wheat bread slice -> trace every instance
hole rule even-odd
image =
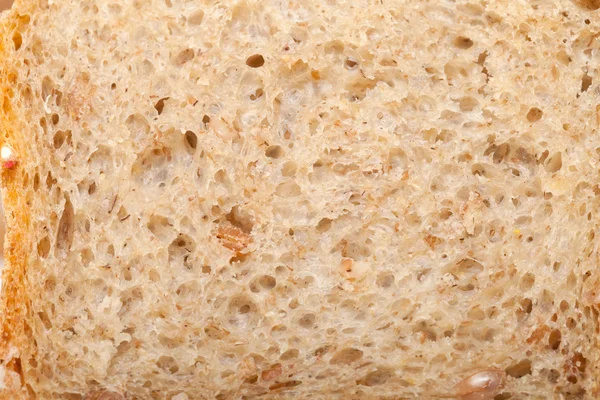
[[[595,399],[599,397],[598,302],[599,120],[598,33],[600,29],[598,2],[557,1],[198,1],[158,0],[110,1],[19,0],[0,20],[1,144],[5,149],[2,189],[8,228],[2,294],[1,399],[19,399]]]

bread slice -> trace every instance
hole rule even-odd
[[[496,399],[600,399],[598,228],[600,199],[599,2],[583,1],[262,0],[226,1],[141,0],[113,1],[19,0],[1,19],[1,143],[5,148],[2,190],[8,225],[2,320],[3,399]]]

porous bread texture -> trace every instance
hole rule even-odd
[[[2,144],[11,146],[17,157],[18,167],[3,172],[3,193],[8,219],[8,264],[5,271],[2,358],[6,371],[3,398],[72,399],[464,399],[597,399],[599,395],[598,221],[600,180],[598,1],[507,1],[212,1],[154,0],[112,1],[20,0],[1,22]]]

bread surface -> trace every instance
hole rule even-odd
[[[1,172],[8,230],[2,292],[1,393],[2,399],[464,399],[598,399],[600,369],[598,238],[600,179],[599,3],[595,1],[491,1],[309,0],[213,1],[145,0],[111,1],[19,0],[0,20],[1,144],[12,149],[16,165]]]

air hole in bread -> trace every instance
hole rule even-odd
[[[54,374],[52,366],[48,362],[44,361],[45,362],[42,362],[41,372],[44,377],[50,380],[52,380],[54,378]],[[33,396],[36,397],[38,396]]]
[[[179,371],[179,367],[176,361],[173,357],[169,356],[161,356],[156,363],[157,367],[170,373],[173,374],[177,373]]]
[[[52,328],[52,324],[50,319],[47,314],[48,313],[41,311],[43,312],[38,312],[38,316],[43,325],[46,330],[50,330]]]
[[[227,331],[218,327],[213,325],[208,326],[204,328],[204,333],[211,339],[216,340],[220,340],[222,339],[229,334]]]
[[[376,281],[376,283],[379,287],[384,288],[388,288],[392,286],[394,284],[395,278],[394,274],[390,271],[385,271],[387,272],[382,272],[378,274]]]
[[[571,271],[567,277],[566,282],[566,284],[568,288],[572,288],[576,286],[577,284],[577,276]]]
[[[469,258],[465,258],[457,263],[454,268],[455,273],[461,275],[474,275],[479,273],[483,271],[484,267],[481,263],[473,259]]]
[[[118,315],[122,318],[128,316],[135,315],[143,311],[141,308],[142,302],[144,297],[142,291],[138,286],[134,288],[128,289],[122,292],[120,296],[120,300],[122,304],[121,308],[118,312]]]
[[[264,94],[264,90],[262,88],[258,88],[253,92],[255,93],[251,93],[249,97],[251,99],[249,100],[255,101],[261,98]]]
[[[234,317],[229,321],[234,324],[239,324],[244,322],[248,320],[248,318],[254,318],[258,310],[256,304],[246,295],[236,295],[231,298],[228,305],[228,309],[231,316]]]
[[[385,384],[394,374],[393,370],[386,368],[378,368],[378,369],[365,375],[363,378],[357,381],[357,385],[370,386],[379,386]]]
[[[562,300],[559,305],[560,311],[564,313],[565,312],[570,308],[568,301],[564,300]]]
[[[332,347],[333,346],[327,345],[317,348],[313,353],[313,355],[316,357],[320,357],[324,355],[330,351]]]
[[[453,43],[456,48],[463,49],[468,49],[472,47],[474,43],[470,38],[462,36],[458,36],[454,39]]]
[[[536,107],[532,107],[528,112],[526,116],[527,120],[530,122],[536,122],[540,120],[543,116],[543,111]]]
[[[246,63],[246,65],[252,68],[258,68],[263,66],[265,62],[265,60],[263,56],[259,54],[254,54],[247,58]]]
[[[558,350],[560,346],[562,337],[560,330],[556,329],[550,333],[550,334],[548,342],[551,349],[556,350]]]
[[[439,213],[439,215],[440,219],[444,221],[449,219],[453,214],[451,210],[447,208],[443,208]]]
[[[278,184],[275,189],[275,194],[280,197],[296,197],[300,196],[302,192],[301,188],[298,184],[291,180]]]
[[[534,274],[528,272],[523,275],[520,280],[519,287],[524,291],[528,290],[532,288],[534,284],[536,279]]]
[[[44,135],[46,135],[48,130],[47,122],[45,117],[41,117],[39,121],[39,124],[43,131]]]
[[[299,355],[299,350],[297,349],[290,349],[286,351],[280,356],[280,360],[285,361],[297,358]]]
[[[55,134],[53,140],[53,144],[55,149],[60,149],[66,141],[68,143],[66,144],[71,144],[71,131],[69,130],[65,131],[61,130],[58,130]]]
[[[267,157],[277,159],[283,156],[284,152],[281,146],[275,145],[271,145],[266,149],[265,154]]]
[[[148,219],[147,227],[152,233],[156,237],[162,241],[166,241],[170,239],[174,235],[172,225],[168,218],[158,215],[153,215]]]
[[[459,99],[459,106],[460,110],[464,112],[468,112],[472,111],[479,105],[479,101],[473,97],[467,96]]]
[[[31,87],[28,85],[22,88],[20,92],[21,92],[21,97],[23,100],[24,104],[25,104],[30,107],[33,101],[33,93]]]
[[[12,39],[15,50],[19,50],[21,48],[22,44],[23,41],[22,36],[19,32],[15,32],[12,37]]]
[[[33,188],[34,192],[37,192],[39,189],[40,181],[40,177],[39,173],[36,172],[35,176],[34,174],[33,184]]]
[[[44,282],[43,289],[49,293],[51,293],[55,291],[57,285],[57,281],[56,278],[52,277],[48,277]]]
[[[489,174],[488,174],[484,165],[479,163],[475,163],[477,164],[473,164],[471,168],[472,172],[472,174],[476,176],[480,176],[489,177]]]
[[[269,390],[272,391],[276,391],[274,390],[289,388],[301,385],[303,381],[295,380],[291,380],[289,381],[276,383],[273,385],[269,386]]]
[[[557,383],[557,382],[560,377],[560,373],[558,370],[554,369],[550,369],[548,372],[548,380],[552,383]]]
[[[186,256],[190,253],[194,251],[196,247],[195,241],[189,236],[185,234],[180,233],[176,239],[171,243],[168,249],[169,257],[169,262],[184,258]]]
[[[467,317],[473,320],[484,320],[486,316],[484,311],[480,308],[477,305],[477,307],[470,309],[467,313]]]
[[[254,224],[252,217],[244,212],[240,207],[236,205],[231,208],[230,212],[225,215],[226,220],[232,225],[237,228],[241,230],[243,233],[247,234],[251,232],[253,228]]]
[[[65,203],[61,217],[59,223],[56,236],[56,248],[60,251],[68,251],[70,248],[73,240],[74,224],[74,210],[72,205],[68,196],[66,196]]]
[[[203,10],[199,10],[194,12],[187,17],[187,22],[188,24],[193,26],[197,26],[201,24],[204,18],[204,12]]]
[[[314,277],[312,276],[307,276],[300,278],[297,282],[296,287],[300,289],[306,289],[310,287],[315,281]]]
[[[469,76],[466,63],[458,60],[451,60],[444,65],[444,72],[450,81],[460,79]]]
[[[112,149],[109,146],[101,145],[89,156],[88,163],[92,171],[103,172],[108,174],[115,168],[113,153]]]
[[[531,362],[529,359],[524,359],[515,364],[510,366],[505,369],[506,374],[514,378],[518,379],[523,377],[532,373]]]
[[[347,57],[344,63],[345,68],[351,70],[356,68],[358,64],[358,61],[350,57]]]
[[[186,147],[190,152],[192,152],[197,148],[197,144],[198,140],[197,136],[194,132],[190,131],[187,131],[184,138]]]
[[[300,305],[299,299],[295,298],[288,303],[288,307],[293,310],[299,307]]]
[[[132,114],[127,117],[125,121],[125,125],[129,131],[133,141],[136,141],[147,135],[150,131],[150,126],[147,121],[145,117],[140,114]]]
[[[212,270],[211,266],[207,265],[203,265],[202,268],[202,273],[208,274],[211,273]]]
[[[561,152],[557,152],[548,158],[545,164],[545,168],[547,172],[552,173],[558,172],[562,167],[562,156]]]
[[[169,99],[169,97],[164,97],[157,101],[154,107],[159,115],[161,115],[163,112],[165,104],[164,105],[165,101]]]
[[[172,159],[171,153],[171,149],[166,147],[156,147],[147,149],[140,155],[133,165],[131,171],[134,178],[146,185],[154,185],[162,188],[169,177],[170,170],[166,167]]]
[[[189,48],[184,50],[183,50],[176,55],[173,59],[173,64],[177,66],[182,66],[195,58],[195,52],[193,49]]]
[[[349,365],[358,361],[362,359],[363,353],[361,350],[353,348],[347,348],[339,351],[331,358],[330,363],[332,365],[336,365],[340,364]]]
[[[549,151],[548,150],[544,150],[541,154],[537,160],[538,165],[539,164],[543,164],[545,162],[549,155]]]
[[[117,218],[122,222],[126,220],[130,217],[130,215],[127,211],[124,206],[120,206],[118,211],[117,214]]]
[[[357,164],[355,163],[346,164],[342,163],[337,163],[333,165],[332,170],[335,174],[339,176],[343,176],[353,171],[357,171],[359,168]]]
[[[300,327],[307,329],[311,329],[314,327],[316,320],[316,315],[312,313],[308,313],[303,315],[299,318],[297,322]]]
[[[428,321],[421,321],[416,324],[413,329],[413,333],[416,334],[420,341],[422,343],[426,341],[437,341],[437,334],[434,327],[432,322]]]
[[[48,76],[44,76],[42,80],[41,91],[41,93],[42,101],[46,102],[50,96],[52,96],[54,93],[55,88],[55,84],[53,80]]]
[[[284,164],[281,171],[283,177],[294,177],[296,173],[297,167],[297,166],[296,162],[292,161],[288,161],[284,163]]]
[[[600,0],[574,0],[579,6],[591,11],[594,11],[600,9]]]
[[[95,194],[97,187],[95,182],[91,182],[89,185],[87,190],[89,195]]]
[[[277,335],[284,334],[287,330],[287,326],[280,324],[274,326],[273,327],[270,332],[272,336],[273,335]]]
[[[271,289],[275,288],[277,282],[275,278],[269,275],[264,275],[259,278],[259,283],[261,287],[267,290],[271,290]]]
[[[114,257],[115,255],[115,248],[113,244],[110,244],[107,248],[107,253],[109,256]]]
[[[51,244],[48,236],[44,236],[37,244],[37,251],[39,256],[43,258],[47,258],[50,251]]]
[[[58,114],[54,113],[51,117],[51,121],[53,125],[57,125],[58,124],[60,119]]]
[[[581,81],[581,92],[586,92],[592,84],[593,82],[593,78],[586,73],[583,74]]]
[[[508,158],[510,151],[510,146],[508,143],[504,143],[497,146],[493,145],[488,148],[484,154],[485,155],[492,154],[493,163],[498,164],[504,161]]]
[[[330,230],[332,225],[332,220],[328,218],[322,218],[318,223],[316,229],[318,232],[322,233],[326,232]]]
[[[86,248],[81,251],[81,257],[82,263],[84,267],[88,267],[95,259],[95,256],[92,250],[88,248]]]

